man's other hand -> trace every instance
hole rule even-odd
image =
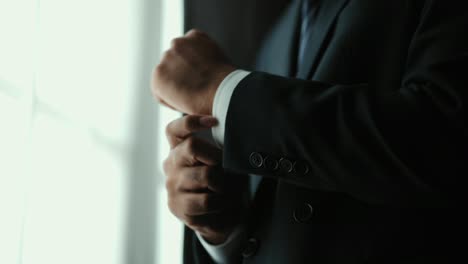
[[[204,33],[198,30],[190,30],[185,36],[172,40],[171,48],[165,52],[160,62],[154,69],[152,76],[152,92],[155,98],[164,105],[187,114],[211,115],[214,96],[218,87],[222,81],[227,75],[235,70],[217,44]]]
[[[229,177],[223,170],[221,166],[222,151],[209,142],[200,138],[193,136],[194,132],[208,129],[218,123],[214,117],[189,115],[178,119],[172,122],[167,126],[166,132],[172,150],[164,163],[164,171],[167,177],[166,186],[168,193],[168,204],[172,213],[190,228],[198,232],[210,243],[219,244],[225,241],[235,226],[239,224],[243,209],[247,203],[242,198],[242,186],[246,182],[244,177]]]

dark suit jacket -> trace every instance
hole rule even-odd
[[[465,208],[468,171],[467,117],[468,87],[468,7],[463,0],[325,0],[322,5],[306,53],[305,62],[296,69],[297,43],[299,23],[299,5],[294,2],[268,38],[260,55],[259,68],[240,83],[231,98],[226,125],[223,166],[227,170],[239,173],[260,175],[264,178],[258,190],[247,226],[250,240],[245,242],[244,257],[239,256],[239,262],[253,263],[450,263],[463,254],[467,243]],[[185,243],[185,263],[210,263],[210,259],[192,233],[187,231]]]

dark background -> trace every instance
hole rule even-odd
[[[262,41],[284,9],[292,0],[185,0],[185,30],[196,28],[204,31],[214,38],[223,49],[234,64],[239,67],[244,69],[251,70],[254,63],[256,53]]]

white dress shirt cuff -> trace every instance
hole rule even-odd
[[[233,260],[237,259],[236,255],[240,253],[240,247],[241,247],[244,234],[244,228],[240,225],[235,228],[228,238],[224,243],[217,245],[213,245],[209,243],[197,232],[195,232],[200,242],[214,262],[218,264],[229,264],[233,262]]]
[[[228,109],[231,97],[234,91],[237,86],[250,72],[242,70],[235,70],[227,76],[225,78],[221,83],[215,95],[213,103],[213,111],[212,115],[218,119],[218,125],[212,128],[212,133],[215,143],[221,148],[224,142],[224,137],[225,127]]]

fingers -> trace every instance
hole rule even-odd
[[[222,168],[218,167],[208,166],[199,166],[195,167],[185,167],[179,170],[177,175],[173,175],[174,179],[167,178],[166,187],[169,190],[173,192],[202,193],[202,192],[211,193],[219,193],[223,192],[224,187],[223,183],[224,177],[223,173]]]
[[[194,137],[189,137],[182,142],[178,145],[171,151],[170,156],[173,156],[173,159],[176,165],[181,166],[192,166],[205,165],[212,166],[219,165],[222,160],[222,151],[218,148],[209,142],[203,139]]]
[[[218,123],[217,119],[211,116],[189,115],[180,118],[175,120],[169,123],[166,128],[166,135],[170,145],[172,149],[183,141],[183,140],[192,135],[192,133],[197,132],[211,128],[217,125]]]
[[[166,187],[169,197],[169,206],[171,207],[175,214],[181,217],[185,215],[192,216],[216,212],[219,208],[217,207],[220,195],[217,193],[219,182],[213,179],[222,177],[222,171],[209,166],[187,167],[173,167],[169,164],[164,167],[167,176],[166,183]]]
[[[164,161],[163,166],[164,171],[167,176],[166,188],[171,192],[204,192],[208,191],[215,192],[220,192],[223,186],[221,182],[224,180],[222,176],[224,172],[221,167],[217,166],[221,161],[221,150],[215,147],[211,144],[201,139],[191,137],[187,139],[170,152],[168,158]]]
[[[168,192],[168,204],[171,211],[174,215],[190,226],[196,226],[195,220],[202,224],[207,215],[220,213],[224,209],[226,209],[227,201],[227,197],[221,192],[214,191],[219,189],[217,186],[223,178],[222,169],[217,169],[207,166],[201,166],[197,167],[186,167],[170,172],[166,181],[166,188]]]
[[[218,235],[229,230],[227,228],[237,222],[240,216],[238,211],[235,211],[226,203],[225,198],[219,195],[211,194],[184,194],[169,199],[169,209],[175,216],[186,224],[191,229],[198,231],[206,236],[212,236],[214,232]]]
[[[187,37],[208,37],[208,35],[204,32],[198,29],[191,29],[184,35]]]
[[[177,216],[186,221],[191,217],[218,213],[222,211],[223,207],[223,201],[222,197],[218,194],[210,193],[182,193],[169,199],[171,211]]]

